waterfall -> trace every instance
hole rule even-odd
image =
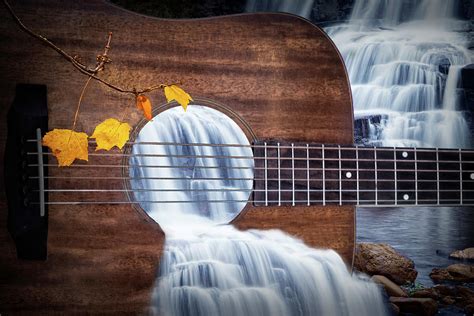
[[[159,114],[141,130],[133,147],[130,168],[131,183],[135,198],[146,212],[160,224],[166,234],[166,241],[158,275],[152,296],[151,313],[162,315],[236,315],[286,316],[291,315],[385,315],[386,311],[380,289],[363,276],[351,275],[340,256],[335,251],[311,249],[301,241],[278,230],[260,231],[239,231],[231,225],[225,224],[239,213],[250,193],[247,189],[252,187],[253,163],[252,154],[247,138],[237,124],[219,111],[203,106],[191,105],[185,113],[181,107],[172,108]],[[198,143],[215,144],[210,146],[175,145],[178,143]],[[223,156],[246,157],[251,159],[217,158]],[[240,144],[241,146],[226,147],[220,144]],[[222,201],[217,205],[208,201]],[[156,166],[171,166],[160,169]]]
[[[459,84],[461,67],[473,62],[474,58],[472,52],[467,49],[469,41],[466,35],[471,27],[469,22],[456,19],[459,4],[457,0],[355,0],[349,23],[327,27],[325,30],[333,40],[343,56],[348,72],[351,84],[356,119],[364,119],[371,116],[380,116],[384,117],[366,141],[369,145],[470,148],[470,129],[462,111]],[[289,12],[309,18],[314,5],[314,0],[287,1],[283,0],[247,0],[246,12],[265,11],[280,11]]]
[[[378,0],[356,0],[350,21],[345,24],[328,27],[325,29],[341,51],[350,77],[356,118],[382,115],[386,117],[381,121],[376,133],[370,136],[368,142],[390,146],[445,147],[470,147],[470,136],[469,127],[463,113],[459,95],[462,91],[458,88],[461,68],[473,62],[473,53],[467,49],[468,41],[463,31],[470,30],[469,21],[456,20],[457,0],[424,0],[402,1]]]

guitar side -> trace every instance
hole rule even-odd
[[[351,144],[353,140],[353,122],[350,89],[342,60],[332,43],[319,29],[302,19],[286,14],[251,14],[195,20],[165,20],[146,17],[123,10],[101,1],[74,2],[66,3],[49,1],[39,6],[35,4],[22,4],[14,7],[25,23],[47,37],[67,51],[87,58],[101,52],[108,30],[114,33],[110,55],[113,61],[101,76],[107,80],[128,87],[184,81],[183,87],[193,96],[215,100],[234,111],[251,126],[258,139],[281,139],[287,141]],[[9,255],[3,261],[2,270],[13,277],[7,279],[0,294],[6,310],[19,311],[24,309],[70,311],[110,311],[141,312],[148,304],[165,236],[158,226],[127,205],[106,206],[51,206],[49,210],[49,259],[45,262],[25,262],[16,260],[5,229],[2,235],[6,242],[2,243],[2,252]],[[48,88],[49,128],[70,128],[80,90],[86,79],[53,51],[36,42],[18,29],[2,7],[0,13],[4,29],[3,40],[10,44],[1,46],[0,72],[5,75],[0,78],[0,100],[4,105],[12,103],[16,84],[24,82],[45,84]],[[281,229],[302,239],[312,246],[336,249],[351,266],[355,236],[354,208],[349,206],[339,207],[256,207],[249,205],[232,224],[241,229]],[[122,113],[133,127],[142,118],[134,108],[133,100],[94,82],[89,87],[83,102],[77,128],[91,134],[93,127],[106,118]],[[120,171],[90,170],[89,175],[120,175]],[[66,174],[74,175],[76,169],[52,169],[50,175]],[[163,97],[157,92],[150,95],[155,105],[163,102]],[[42,283],[38,291],[25,291],[31,283]],[[6,210],[2,206],[1,221],[6,221]],[[24,301],[20,306],[15,303],[18,296]],[[80,174],[87,177],[87,171]]]

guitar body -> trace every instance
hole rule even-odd
[[[71,54],[82,56],[85,63],[94,64],[93,58],[103,50],[108,30],[114,32],[110,54],[112,62],[100,76],[121,86],[144,87],[157,83],[183,82],[182,86],[194,97],[215,100],[233,111],[250,126],[259,140],[277,139],[286,141],[353,144],[353,118],[350,88],[342,60],[334,45],[321,30],[303,19],[288,14],[250,14],[194,20],[164,20],[138,15],[99,0],[83,2],[79,1],[32,1],[11,4],[24,23]],[[154,284],[165,236],[157,224],[130,205],[67,206],[49,205],[48,259],[44,262],[17,260],[13,243],[6,229],[1,229],[1,272],[0,298],[2,311],[119,312],[141,313],[148,306],[151,290]],[[71,128],[81,88],[87,79],[56,53],[21,31],[2,6],[0,12],[2,35],[0,66],[0,96],[2,118],[13,99],[16,83],[45,84],[48,90],[49,128]],[[232,223],[240,229],[280,229],[300,238],[311,246],[336,249],[350,267],[352,263],[355,233],[355,212],[352,206],[309,206],[256,207],[249,204]],[[142,117],[135,107],[133,99],[92,81],[83,100],[77,128],[90,134],[98,123],[109,117],[123,118],[135,127]],[[121,176],[121,169],[50,168],[49,175],[93,176]],[[162,92],[154,92],[149,95],[154,105],[164,103]],[[5,228],[7,209],[2,196],[1,226]],[[4,148],[6,123],[3,118],[1,142]],[[108,159],[106,163],[121,163],[120,158]],[[64,185],[74,185],[70,180],[62,180]],[[50,180],[50,188],[58,183]]]

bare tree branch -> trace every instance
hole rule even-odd
[[[18,24],[21,29],[31,36],[37,39],[51,48],[72,64],[75,68],[83,74],[121,93],[132,94],[135,96],[166,87],[167,85],[163,84],[153,85],[147,88],[139,89],[134,88],[130,90],[111,83],[99,77],[98,78],[98,73],[104,69],[106,64],[111,62],[108,53],[111,46],[112,32],[109,32],[107,42],[104,49],[104,53],[97,56],[97,65],[93,68],[88,67],[80,62],[77,57],[72,56],[56,45],[45,37],[35,32],[23,24],[23,23],[15,13],[7,0],[3,0],[3,2],[13,19]]]

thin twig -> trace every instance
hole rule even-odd
[[[73,131],[75,131],[75,129],[79,112],[81,103],[86,89],[87,88],[90,81],[91,81],[92,77],[89,77],[86,82],[81,92],[76,110],[73,123],[72,130]]]
[[[110,49],[110,45],[112,37],[112,32],[109,32],[109,34],[107,42],[104,49],[104,53],[97,56],[97,64],[95,69],[94,70],[95,74],[96,73],[103,70],[105,66],[105,64],[111,62],[111,61],[107,54]]]
[[[23,23],[15,13],[7,0],[3,0],[3,2],[13,19],[18,24],[21,29],[31,36],[39,40],[53,49],[74,66],[78,71],[92,79],[96,80],[112,89],[122,93],[130,94],[137,96],[140,94],[163,88],[168,85],[162,84],[154,85],[144,89],[127,89],[111,83],[97,76],[98,72],[104,69],[106,63],[111,62],[108,56],[112,35],[110,31],[108,38],[103,54],[97,56],[97,64],[95,68],[90,68],[80,62],[75,58],[56,45],[45,37],[35,32],[23,24]]]

